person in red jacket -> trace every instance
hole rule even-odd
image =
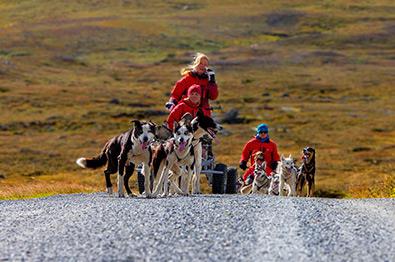
[[[218,95],[218,87],[216,83],[214,71],[208,69],[209,63],[209,59],[205,54],[201,53],[197,53],[192,64],[185,68],[181,70],[182,78],[176,82],[171,92],[169,101],[164,106],[170,111],[184,98],[187,96],[187,90],[191,85],[196,84],[201,87],[201,100],[200,105],[203,111],[206,116],[211,116],[211,112],[209,103],[209,99],[213,100],[217,99]]]
[[[277,167],[280,157],[277,150],[277,146],[275,142],[269,138],[268,130],[268,126],[265,124],[259,124],[256,129],[256,136],[248,141],[245,145],[243,149],[239,165],[242,170],[246,170],[248,160],[250,160],[250,168],[244,173],[243,178],[244,181],[253,181],[253,177],[248,179],[249,176],[253,176],[254,162],[254,155],[259,151],[263,152],[266,164],[266,172],[269,177],[271,174]]]
[[[199,109],[199,107],[201,99],[201,88],[199,85],[193,84],[195,85],[190,86],[187,93],[187,98],[185,98],[178,103],[173,109],[169,115],[167,120],[168,126],[172,131],[173,129],[175,120],[176,122],[180,121],[182,117],[185,113],[189,113],[194,117],[195,117]]]

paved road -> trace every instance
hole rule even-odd
[[[326,199],[285,198],[264,196],[220,196],[214,195],[160,199],[117,198],[98,193],[86,194],[65,195],[40,199],[15,201],[0,201],[0,261],[119,261],[250,261],[395,261],[395,199],[340,200]]]

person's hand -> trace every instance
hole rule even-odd
[[[213,69],[208,69],[207,72],[208,77],[208,81],[211,83],[215,83],[216,82],[215,77],[215,71],[211,70]]]
[[[175,106],[176,105],[172,102],[170,101],[165,104],[165,108],[169,111],[171,111]]]
[[[243,160],[243,161],[240,162],[239,166],[242,170],[246,170],[247,168],[247,162]]]

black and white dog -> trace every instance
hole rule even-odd
[[[298,169],[295,164],[295,160],[293,159],[291,155],[290,155],[286,158],[283,156],[281,156],[281,160],[279,176],[279,187],[280,189],[284,189],[284,187],[287,187],[288,195],[286,196],[296,196],[296,186],[298,171]],[[284,195],[284,190],[279,190],[279,195],[282,196]]]
[[[312,196],[314,192],[315,182],[315,149],[311,147],[305,147],[302,151],[302,164],[299,169],[299,173],[297,179],[297,188],[298,196],[302,196],[302,192],[306,182],[307,182],[307,191],[306,195],[307,197],[311,197]]]
[[[155,124],[151,122],[141,122],[138,120],[133,120],[134,128],[132,128],[126,132],[114,137],[107,142],[98,156],[91,158],[81,158],[77,159],[76,163],[83,168],[97,168],[103,166],[107,163],[107,167],[104,172],[106,183],[107,192],[112,195],[112,185],[110,175],[118,172],[118,197],[124,197],[123,186],[129,196],[134,196],[129,187],[128,181],[132,174],[136,165],[142,162],[143,166],[142,172],[146,178],[145,181],[145,196],[150,197],[151,195],[150,188],[150,181],[149,177],[150,173],[150,166],[152,155],[151,143],[155,140],[157,128]]]
[[[223,128],[215,122],[211,117],[205,116],[203,112],[199,110],[195,118],[191,122],[193,133],[193,138],[192,142],[195,158],[195,169],[193,174],[192,185],[192,194],[201,194],[200,183],[200,173],[202,169],[202,145],[201,138],[206,135],[212,140],[216,138],[216,133]]]

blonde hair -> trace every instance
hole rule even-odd
[[[200,63],[203,58],[207,59],[208,62],[209,60],[209,58],[203,53],[198,52],[194,57],[194,59],[192,63],[186,67],[181,69],[180,72],[182,76],[186,75],[187,74],[196,68]]]

